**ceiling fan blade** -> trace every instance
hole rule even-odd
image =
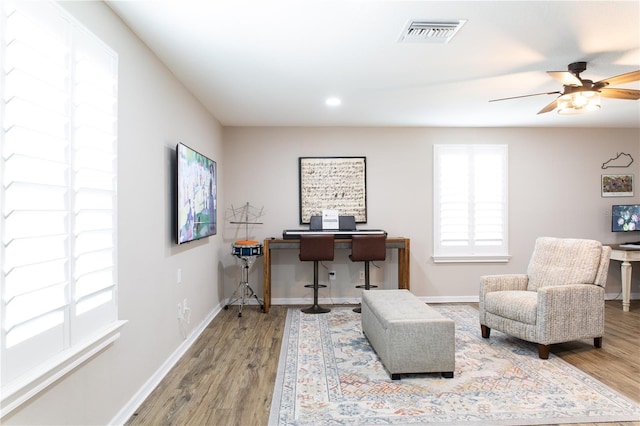
[[[618,99],[636,100],[640,99],[640,90],[627,89],[619,88],[604,88],[599,90],[602,97]]]
[[[547,105],[536,114],[541,114],[552,111],[553,110],[557,107],[557,97],[556,99]]]
[[[568,71],[546,71],[549,75],[566,86],[583,86],[582,81],[572,73]]]
[[[608,78],[600,81],[594,84],[601,87],[608,86],[623,84],[631,82],[640,81],[640,70],[635,71]]]
[[[489,102],[493,102],[506,100],[517,99],[521,98],[537,96],[541,95],[560,94],[562,93],[558,91],[553,91],[555,92],[550,92],[540,93],[525,95],[504,98],[489,100]]]

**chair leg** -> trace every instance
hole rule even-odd
[[[597,348],[601,348],[602,346],[602,337],[597,337],[595,338],[594,339],[594,347]]]
[[[370,278],[369,261],[365,261],[364,263],[365,281],[365,290],[369,290],[371,288],[370,285]]]
[[[370,289],[369,270],[369,261],[364,261],[365,282],[364,288],[365,290],[369,290]],[[357,306],[359,307],[353,308],[353,312],[360,313],[361,313],[361,305]]]
[[[539,358],[542,359],[548,359],[549,357],[551,345],[548,345],[538,344],[538,350]]]
[[[326,313],[330,312],[330,309],[321,307],[318,303],[318,297],[319,283],[318,276],[319,262],[314,260],[314,281],[313,285],[314,295],[314,302],[313,306],[301,310],[302,312],[310,314],[317,314]]]
[[[483,338],[489,338],[491,329],[485,325],[481,324],[481,333]]]

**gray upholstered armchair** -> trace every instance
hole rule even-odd
[[[542,237],[537,239],[526,274],[492,275],[481,277],[479,305],[481,330],[483,338],[489,338],[491,328],[519,338],[538,344],[539,358],[548,359],[551,344],[593,338],[595,347],[600,349],[604,332],[604,287],[606,282],[610,258],[611,248],[593,240]]]

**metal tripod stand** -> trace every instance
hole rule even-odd
[[[250,286],[248,282],[249,276],[249,270],[254,261],[257,256],[238,256],[242,263],[241,270],[242,268],[242,274],[240,282],[224,309],[228,309],[230,305],[234,304],[236,302],[240,301],[238,317],[242,317],[242,311],[245,304],[253,298],[257,301],[260,306],[262,311],[264,312],[264,302],[260,299],[258,297],[254,291]]]

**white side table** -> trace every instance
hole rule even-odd
[[[622,306],[624,312],[628,312],[630,308],[631,277],[632,271],[631,262],[636,262],[640,261],[640,246],[637,248],[632,248],[622,247],[619,245],[609,245],[612,249],[611,258],[613,260],[621,261],[622,299],[623,297]]]

